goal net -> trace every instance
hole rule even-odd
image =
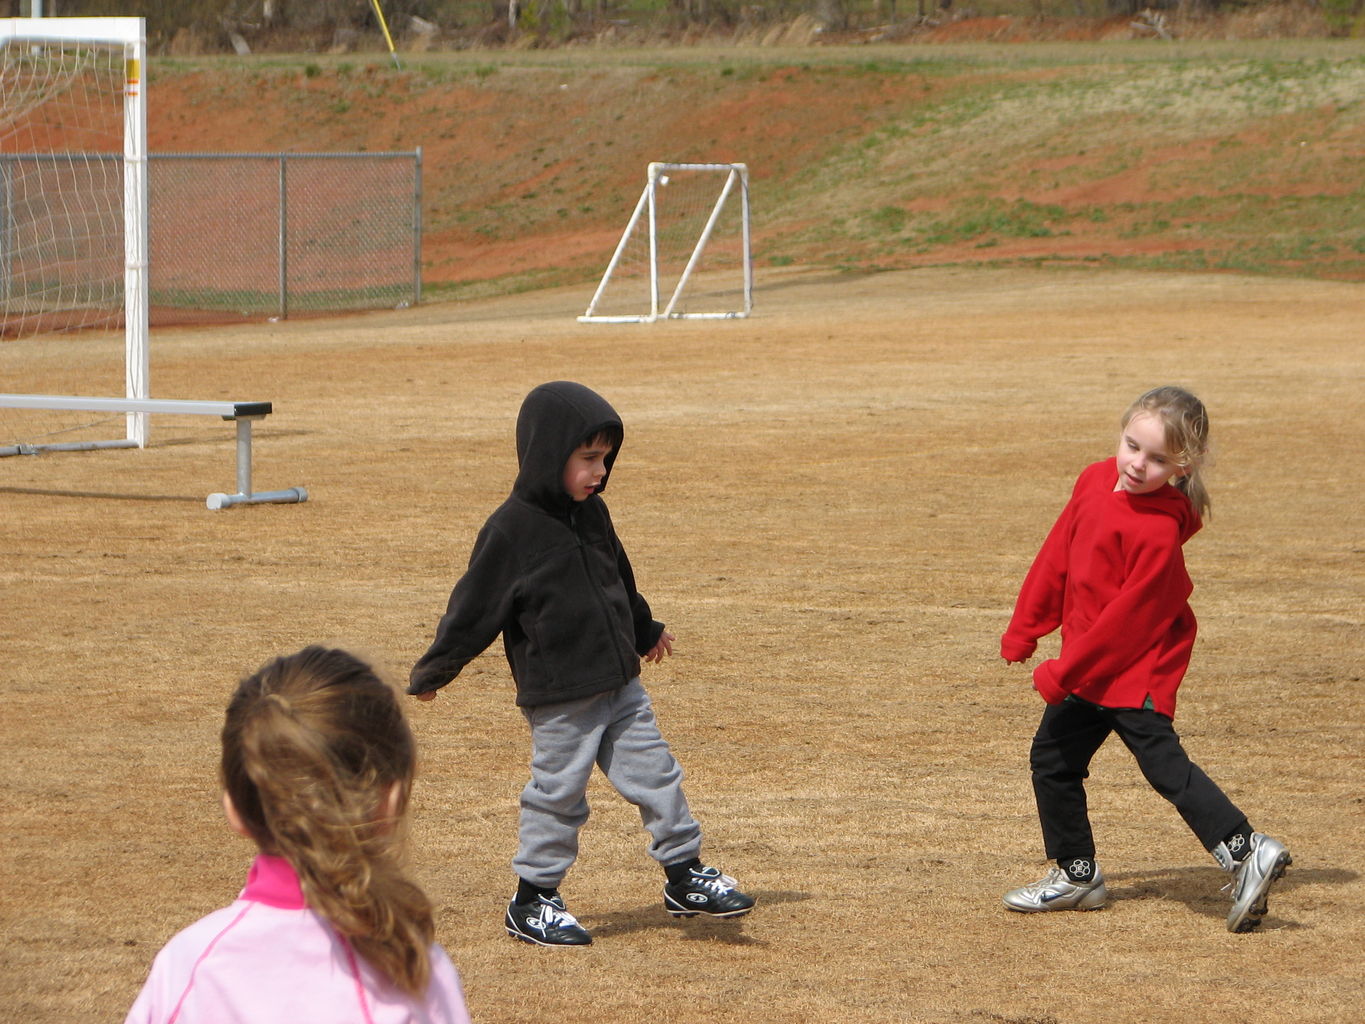
[[[748,316],[752,305],[748,170],[742,163],[696,164],[650,163],[647,182],[598,287],[579,322],[651,322],[663,319],[728,319]]]
[[[19,18],[0,22],[0,392],[147,398],[147,179],[145,106],[142,92],[146,50],[142,18]],[[90,414],[0,409],[0,444],[77,448],[143,445],[146,439],[146,413],[115,414],[107,419],[123,420],[120,440],[62,440],[90,436]],[[116,432],[106,423],[94,426],[96,434]]]

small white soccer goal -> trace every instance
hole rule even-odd
[[[146,48],[142,18],[0,18],[0,345],[4,345],[6,389],[114,395],[140,400],[148,397],[148,204],[145,99],[143,95]],[[147,412],[131,411],[116,417],[125,419],[124,438],[87,442],[86,448],[145,446]],[[22,431],[32,442],[86,429],[86,425],[44,424],[35,438],[30,425],[1,424],[7,435]],[[38,336],[71,340],[39,342],[33,351],[13,340]],[[105,345],[123,327],[123,359]]]
[[[655,163],[649,165],[645,186],[596,291],[579,321],[587,323],[652,322],[663,319],[729,319],[749,316],[752,308],[752,273],[748,169],[743,163]]]

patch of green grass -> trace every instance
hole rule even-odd
[[[273,314],[280,310],[279,292],[255,289],[176,289],[153,289],[149,299],[156,305],[176,308],[218,311],[248,315]],[[357,287],[353,289],[330,289],[310,291],[297,288],[292,289],[287,296],[287,307],[293,311],[360,309],[390,307],[412,300],[413,286],[411,280],[391,283]]]
[[[999,200],[989,200],[980,204],[958,204],[967,207],[955,216],[932,221],[920,231],[920,241],[929,246],[966,242],[989,236],[1000,238],[1034,238],[1049,237],[1057,233],[1068,215],[1064,207],[1053,205],[1040,205],[1022,199],[1009,203]]]
[[[909,220],[909,214],[904,208],[897,206],[883,206],[868,217],[869,224],[875,229],[892,234],[898,234],[903,231]]]
[[[585,306],[601,273],[601,266],[590,268],[561,267],[516,273],[493,279],[447,283],[439,282],[423,283],[423,302],[460,301],[519,294],[536,290],[580,284],[585,286],[583,301]]]
[[[1118,237],[1124,239],[1132,239],[1165,233],[1170,227],[1171,222],[1166,218],[1157,217],[1150,220],[1134,221],[1118,233]]]

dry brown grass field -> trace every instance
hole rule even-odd
[[[587,950],[543,950],[514,943],[501,930],[528,746],[500,649],[490,650],[432,704],[408,704],[423,754],[411,828],[411,867],[437,904],[439,937],[460,967],[475,1021],[1032,1024],[1360,1021],[1365,885],[1362,524],[1358,467],[1365,422],[1365,285],[1130,272],[922,270],[862,276],[766,271],[749,321],[582,326],[583,288],[326,320],[160,331],[152,370],[159,395],[273,400],[277,412],[256,429],[256,486],[307,486],[308,503],[207,511],[204,495],[232,484],[231,425],[156,418],[147,450],[0,460],[3,705],[0,726],[0,1020],[40,1024],[121,1021],[158,949],[176,930],[235,897],[253,851],[223,824],[216,782],[217,733],[230,687],[266,658],[318,640],[353,646],[399,679],[425,646],[480,523],[511,486],[514,420],[523,393],[540,381],[573,377],[601,390],[624,416],[627,438],[607,497],[646,594],[679,638],[674,658],[645,674],[707,836],[707,853],[760,899],[740,922],[670,921],[635,812],[601,784],[565,896],[597,941]],[[1202,630],[1176,722],[1194,758],[1295,855],[1259,934],[1227,934],[1222,874],[1115,742],[1097,759],[1090,796],[1113,904],[1096,914],[1010,915],[999,895],[1044,871],[1025,760],[1041,702],[997,648],[1018,583],[1081,467],[1110,453],[1121,408],[1146,386],[1171,381],[1194,388],[1210,406],[1217,452],[1212,523],[1186,546]],[[26,367],[4,347],[4,375],[23,391]]]

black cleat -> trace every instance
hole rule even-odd
[[[510,903],[505,914],[505,925],[507,934],[524,942],[544,946],[580,946],[592,944],[591,936],[566,909],[562,897],[556,892],[549,895],[538,896],[534,902],[527,904]]]
[[[694,868],[678,883],[664,885],[664,905],[670,914],[677,917],[690,917],[701,914],[717,917],[737,917],[746,914],[754,907],[756,900],[736,889],[736,880],[715,868],[700,866]]]

